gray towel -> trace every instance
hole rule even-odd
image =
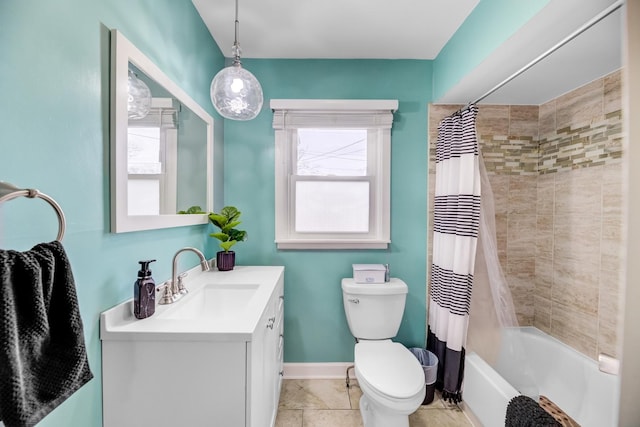
[[[0,250],[0,418],[7,427],[33,426],[93,377],[89,367],[85,346],[82,325],[71,267],[63,247],[58,241],[39,244],[25,252]]]

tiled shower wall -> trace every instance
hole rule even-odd
[[[592,358],[601,353],[617,356],[618,302],[622,280],[622,134],[620,72],[615,72],[540,106],[480,106],[477,125],[481,149],[494,193],[499,257],[510,287],[520,324],[536,326]],[[431,105],[429,110],[430,140],[430,201],[433,197],[435,146],[438,122],[461,106],[455,105]],[[430,204],[428,229],[432,229],[433,212]]]

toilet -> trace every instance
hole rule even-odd
[[[391,278],[389,282],[377,284],[358,284],[351,278],[346,278],[342,281],[343,301],[346,317],[351,333],[356,339],[354,354],[355,374],[363,394],[360,400],[360,410],[364,427],[409,427],[409,415],[418,409],[425,397],[425,378],[423,369],[415,356],[401,344],[391,340],[397,334],[403,315],[408,287],[401,279]]]

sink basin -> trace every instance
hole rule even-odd
[[[256,294],[259,287],[259,284],[206,284],[196,291],[190,293],[185,296],[171,308],[157,317],[164,319],[216,321],[225,321],[242,316]]]

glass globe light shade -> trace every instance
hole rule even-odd
[[[238,61],[230,66],[224,68],[216,74],[211,84],[210,91],[211,100],[218,113],[225,118],[235,120],[250,120],[256,117],[259,113],[262,107],[263,101],[263,92],[260,84],[254,75],[250,72],[244,69]]]
[[[127,106],[129,119],[141,119],[147,116],[151,108],[151,92],[148,86],[135,75],[131,70],[128,70],[128,95]]]

